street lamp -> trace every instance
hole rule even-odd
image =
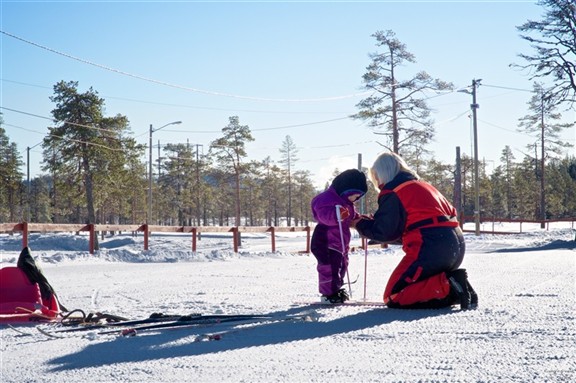
[[[30,208],[31,191],[30,174],[30,150],[41,144],[43,142],[39,142],[39,143],[31,147],[27,147],[27,209],[26,222],[30,222],[31,217]]]
[[[478,154],[478,147],[477,124],[477,110],[479,106],[476,101],[476,90],[480,83],[481,79],[472,79],[472,90],[471,92],[465,89],[458,91],[464,93],[471,94],[473,99],[471,106],[473,117],[473,129],[474,151],[474,176],[475,198],[475,209],[474,213],[475,221],[475,235],[480,235],[480,209],[479,186],[479,177]]]
[[[150,224],[152,217],[152,133],[157,131],[165,127],[172,125],[181,124],[181,121],[175,121],[162,126],[160,128],[154,129],[152,124],[150,124],[149,133],[149,173],[148,202],[148,206],[147,223]]]

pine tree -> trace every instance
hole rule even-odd
[[[519,126],[521,130],[527,133],[537,135],[537,139],[540,143],[540,162],[537,174],[540,182],[540,190],[539,217],[543,222],[546,218],[546,191],[545,166],[546,160],[553,154],[559,155],[563,149],[573,146],[560,140],[560,134],[562,130],[572,127],[574,123],[559,123],[555,122],[562,118],[561,114],[556,112],[557,105],[554,101],[550,91],[545,89],[542,84],[536,83],[534,85],[533,95],[528,103],[530,113],[520,119]]]
[[[576,102],[576,3],[572,0],[539,0],[537,4],[544,8],[545,12],[542,21],[529,21],[516,28],[522,33],[521,38],[529,42],[534,54],[522,54],[518,55],[527,63],[521,65],[515,64],[513,65],[528,70],[531,79],[541,78],[551,80],[554,84],[550,91],[551,98],[556,105],[566,102],[572,105]]]
[[[10,141],[2,125],[2,120],[0,115],[0,222],[13,222],[23,219],[23,206],[21,202],[22,198],[23,188],[22,182],[23,174],[19,169],[24,164],[18,151],[16,143]]]
[[[103,116],[104,100],[91,88],[85,93],[78,93],[78,83],[61,81],[54,86],[54,96],[49,98],[57,105],[52,112],[56,126],[49,127],[49,135],[43,140],[45,170],[52,174],[54,190],[53,192],[55,213],[59,215],[69,215],[76,222],[97,223],[96,207],[103,207],[120,196],[132,185],[140,179],[140,173],[132,176],[125,169],[134,164],[135,158],[143,154],[143,147],[135,143],[134,139],[124,136],[129,132],[128,119],[123,116],[107,117]],[[114,215],[120,215],[119,206],[114,206]],[[105,215],[101,213],[100,218]]]
[[[367,68],[367,72],[363,76],[364,88],[372,92],[370,96],[362,100],[356,105],[360,111],[352,117],[356,119],[366,120],[376,134],[385,136],[387,140],[381,145],[396,153],[400,153],[404,156],[420,157],[423,153],[425,145],[434,137],[433,121],[430,116],[430,109],[426,102],[426,92],[430,91],[434,92],[452,89],[452,84],[433,78],[423,70],[407,80],[402,80],[399,71],[406,63],[416,63],[415,56],[407,50],[406,46],[396,38],[393,31],[387,31],[378,31],[372,35],[376,40],[376,44],[382,51],[370,54],[372,61]]]
[[[234,175],[235,191],[235,226],[241,226],[241,200],[240,196],[241,182],[241,178],[244,174],[245,168],[243,161],[247,155],[245,145],[248,142],[254,141],[249,128],[247,125],[240,125],[238,116],[229,117],[229,124],[222,129],[223,136],[217,139],[211,143],[210,151],[214,152],[215,156],[222,167],[226,172],[232,171]]]
[[[282,171],[278,166],[274,165],[268,156],[262,163],[263,170],[262,171],[262,182],[261,186],[263,189],[263,197],[266,205],[264,214],[267,226],[279,226],[280,222],[280,214],[279,210],[282,199],[281,190],[282,178]]]

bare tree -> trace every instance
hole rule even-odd
[[[297,156],[298,150],[291,137],[287,135],[282,143],[282,147],[280,148],[281,158],[280,163],[283,165],[287,175],[288,197],[287,221],[287,225],[291,227],[292,215],[292,188],[293,184],[292,179],[292,170],[294,163],[298,160]]]
[[[521,38],[529,42],[534,54],[520,54],[519,56],[527,62],[523,65],[513,64],[511,65],[529,70],[530,79],[541,78],[550,79],[554,85],[550,91],[550,95],[556,104],[567,102],[572,106],[576,101],[576,3],[572,0],[539,0],[538,4],[545,8],[545,14],[541,21],[528,21],[517,28],[521,33]]]
[[[396,153],[406,152],[402,154],[422,153],[422,149],[434,136],[433,122],[430,116],[431,111],[426,102],[425,91],[439,91],[453,89],[452,84],[433,78],[423,71],[406,80],[401,80],[398,72],[400,67],[408,63],[416,63],[415,56],[407,50],[406,46],[396,38],[393,31],[379,31],[372,35],[376,40],[376,47],[382,47],[383,51],[370,54],[372,61],[367,68],[367,72],[363,76],[364,87],[373,92],[370,96],[362,100],[356,105],[360,111],[351,118],[366,120],[373,129],[375,134],[387,136],[387,142],[381,145]]]

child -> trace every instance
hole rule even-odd
[[[409,168],[403,159],[394,153],[384,153],[377,158],[369,172],[369,176],[375,188],[379,191],[378,208],[372,219],[359,218],[351,223],[362,236],[378,241],[387,242],[401,239],[405,255],[392,273],[384,291],[384,302],[391,308],[440,308],[459,303],[463,310],[478,304],[478,297],[468,280],[466,270],[459,268],[463,260],[465,252],[465,244],[463,235],[456,217],[457,211],[436,188],[420,179],[416,172]]]
[[[367,192],[367,183],[366,176],[361,171],[354,169],[349,169],[336,176],[332,182],[329,188],[312,199],[311,206],[314,218],[317,222],[311,241],[311,250],[317,261],[317,269],[319,277],[319,291],[322,296],[322,301],[328,303],[341,303],[349,299],[346,290],[342,288],[348,265],[348,251],[351,234],[350,229],[350,222],[359,216],[353,203],[359,199]],[[337,214],[337,205],[339,212],[340,218]]]

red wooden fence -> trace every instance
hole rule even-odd
[[[74,224],[46,224],[21,222],[23,223],[0,223],[0,233],[22,232],[22,247],[28,247],[28,233],[33,232],[78,232],[87,231],[89,235],[89,248],[90,254],[94,254],[97,233],[114,232],[144,232],[144,251],[149,249],[150,234],[154,232],[177,233],[190,233],[192,238],[192,251],[196,253],[198,237],[201,233],[232,233],[233,246],[234,252],[238,252],[241,233],[270,233],[272,253],[276,251],[276,232],[306,232],[306,246],[302,253],[310,254],[310,246],[311,228],[307,226],[281,227],[253,226],[179,226],[141,225]],[[520,220],[493,218],[489,219],[484,218],[480,221],[492,223],[492,231],[484,230],[480,233],[495,234],[515,234],[522,233],[522,223],[537,223],[545,225],[546,230],[549,230],[550,223],[565,222],[570,222],[573,230],[576,218],[543,221],[535,220]],[[519,223],[519,231],[515,232],[496,231],[494,225],[499,222],[504,223]],[[464,222],[473,222],[475,217],[464,217]],[[469,233],[475,230],[464,230]]]
[[[481,217],[480,223],[491,224],[493,230],[484,230],[479,232],[489,234],[517,234],[523,232],[523,224],[535,223],[539,224],[548,231],[550,228],[550,224],[553,223],[566,222],[571,224],[571,229],[574,229],[574,225],[576,221],[576,218],[570,218],[550,220],[544,220],[546,221],[538,220],[514,219],[490,218],[485,217]],[[497,223],[519,223],[519,231],[513,232],[508,231],[508,232],[494,230]],[[474,216],[464,216],[462,222],[470,223],[474,223]],[[466,232],[475,232],[475,230],[463,230]]]
[[[28,236],[30,232],[78,232],[85,231],[89,232],[89,253],[94,255],[97,232],[144,232],[144,250],[149,250],[149,240],[151,232],[184,233],[191,233],[192,239],[192,251],[196,253],[198,236],[200,233],[231,232],[232,236],[234,252],[238,252],[241,233],[262,233],[271,232],[271,248],[272,252],[276,252],[276,242],[275,237],[277,232],[296,232],[301,231],[306,232],[306,248],[301,253],[310,253],[310,226],[296,227],[275,227],[251,226],[233,227],[211,226],[170,226],[150,225],[146,224],[142,225],[125,225],[89,224],[85,225],[71,224],[45,224],[21,222],[23,223],[0,223],[0,233],[5,233],[22,232],[22,247],[28,247]]]

